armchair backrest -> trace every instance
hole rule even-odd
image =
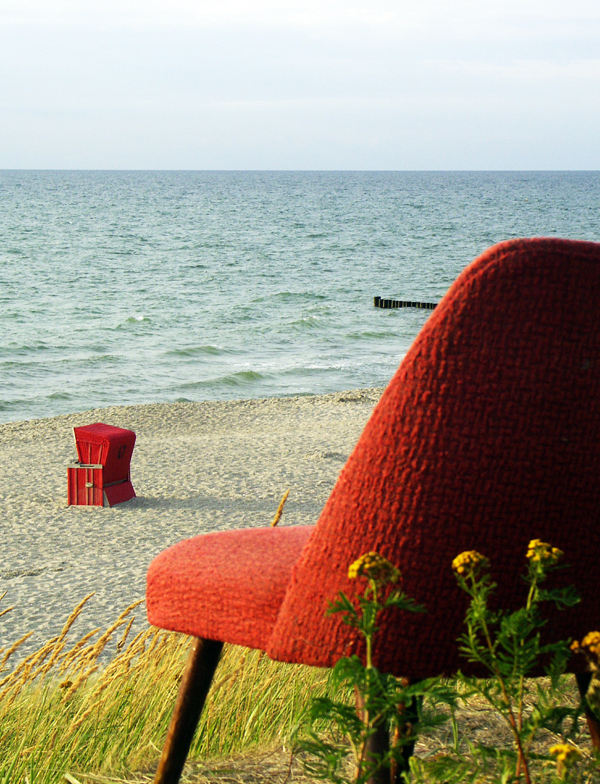
[[[476,549],[491,559],[493,575],[499,583],[498,600],[504,607],[522,601],[524,557],[529,539],[538,538],[564,550],[570,568],[563,579],[576,585],[583,598],[579,607],[554,617],[549,628],[560,636],[580,636],[600,626],[600,594],[597,577],[600,560],[600,244],[553,239],[512,240],[493,247],[467,267],[429,318],[381,399],[340,476],[296,567],[267,650],[273,658],[326,666],[357,650],[357,636],[335,616],[326,616],[327,605],[341,590],[352,595],[356,587],[347,578],[348,565],[366,551],[376,550],[402,569],[404,590],[427,607],[427,615],[391,615],[378,634],[378,666],[397,675],[424,676],[465,668],[465,661],[458,658],[456,639],[461,632],[466,602],[451,572],[451,561],[460,551]]]

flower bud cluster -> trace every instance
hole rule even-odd
[[[459,576],[475,576],[483,570],[489,569],[489,559],[478,552],[473,550],[460,553],[452,562],[452,568]]]
[[[529,542],[526,558],[533,562],[540,562],[548,566],[556,564],[564,555],[563,551],[544,542],[539,539],[534,539]]]
[[[372,551],[361,556],[354,562],[350,566],[348,572],[349,579],[356,579],[361,576],[374,580],[378,582],[397,583],[401,576],[400,570],[395,567],[385,558],[376,552]]]
[[[584,655],[591,670],[597,673],[600,668],[600,632],[596,631],[591,631],[580,642],[574,641],[571,645],[571,650],[575,653]]]
[[[582,755],[579,749],[569,744],[561,743],[563,744],[556,744],[549,749],[550,754],[554,756],[559,770],[572,766]]]

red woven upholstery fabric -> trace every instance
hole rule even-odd
[[[178,543],[160,554],[151,564],[147,580],[147,612],[150,623],[159,627],[205,638],[224,641],[249,647],[265,649],[288,585],[292,569],[314,526],[297,526],[282,528],[249,529],[211,533]]]
[[[456,639],[461,632],[466,602],[451,573],[451,561],[460,551],[476,549],[491,559],[493,574],[500,584],[499,600],[508,606],[524,599],[523,569],[526,548],[530,538],[539,538],[563,549],[572,568],[564,572],[565,581],[575,583],[584,599],[573,611],[556,614],[550,627],[555,634],[578,637],[600,626],[600,593],[598,586],[600,555],[600,244],[545,239],[504,242],[482,255],[462,273],[429,319],[387,389],[344,468],[296,567],[266,652],[275,659],[329,666],[340,656],[356,651],[356,640],[338,616],[325,616],[327,605],[340,589],[350,594],[355,586],[347,580],[348,565],[361,554],[376,549],[402,569],[405,591],[427,606],[427,615],[389,616],[377,640],[380,667],[399,675],[424,676],[465,668],[465,660],[458,657]]]

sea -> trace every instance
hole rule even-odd
[[[373,308],[374,297],[436,303],[469,261],[498,241],[525,236],[555,236],[600,241],[600,172],[166,171],[0,171],[0,422],[48,417],[112,405],[309,395],[386,384],[431,311],[411,308],[384,310]]]

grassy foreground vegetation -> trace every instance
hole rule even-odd
[[[93,632],[73,642],[69,631],[91,597],[86,597],[70,615],[61,633],[17,664],[10,666],[28,635],[0,651],[0,784],[54,784],[65,779],[65,773],[85,784],[101,777],[126,777],[131,771],[144,771],[156,764],[172,710],[190,642],[189,637],[148,627],[130,638],[136,604],[126,609],[108,629]],[[209,758],[229,755],[264,746],[289,736],[313,696],[327,693],[328,672],[312,668],[302,668],[302,677],[294,677],[300,667],[272,662],[262,653],[230,646],[226,648],[189,757]]]
[[[582,748],[581,717],[586,710],[597,734],[600,687],[600,631],[591,631],[579,642],[542,640],[542,631],[546,623],[542,609],[549,602],[566,612],[581,601],[573,586],[554,588],[544,586],[548,577],[561,566],[563,551],[536,538],[527,545],[524,604],[516,609],[493,609],[492,599],[498,585],[492,579],[489,559],[475,550],[463,551],[451,563],[458,585],[469,597],[464,633],[458,638],[459,653],[487,676],[482,679],[457,672],[452,679],[431,678],[413,682],[377,670],[372,658],[380,613],[391,608],[415,613],[426,610],[401,589],[402,572],[378,552],[366,552],[348,566],[348,579],[359,582],[352,598],[341,592],[327,612],[340,614],[343,622],[360,632],[365,642],[365,657],[341,657],[333,667],[331,683],[343,695],[355,691],[356,705],[326,697],[315,698],[297,739],[299,747],[307,753],[305,769],[315,777],[337,784],[549,784],[591,784],[600,780],[599,751]],[[461,706],[477,698],[490,715],[500,718],[510,743],[503,742],[497,733],[462,743],[455,715]],[[574,702],[565,698],[565,673],[573,652],[584,656],[589,672],[585,697]],[[421,735],[440,729],[444,722],[453,721],[453,742],[429,755],[413,756],[414,745]],[[547,675],[542,679],[531,677],[541,671]],[[354,762],[349,775],[348,760]]]
[[[600,720],[600,631],[591,631],[579,642],[542,642],[541,631],[545,623],[540,607],[549,601],[567,610],[580,600],[573,588],[542,588],[547,576],[558,568],[563,552],[535,538],[528,545],[525,605],[513,611],[492,610],[489,601],[495,590],[486,557],[474,550],[461,553],[451,563],[459,585],[471,598],[459,644],[460,652],[489,675],[483,679],[457,674],[451,679],[434,678],[413,682],[377,671],[372,658],[378,615],[387,608],[415,612],[424,610],[401,590],[399,570],[375,551],[364,554],[349,566],[348,577],[361,582],[353,600],[343,594],[329,607],[364,636],[366,647],[365,662],[356,656],[340,659],[332,671],[272,662],[261,652],[226,646],[188,758],[205,760],[262,750],[274,744],[292,746],[309,776],[339,784],[400,784],[600,784],[600,758],[581,722],[585,707]],[[0,650],[0,784],[47,784],[65,781],[74,784],[149,781],[146,775],[157,762],[184,667],[190,638],[148,627],[135,634],[134,612],[141,602],[131,605],[105,630],[96,629],[75,641],[74,624],[85,609],[89,595],[69,615],[60,634],[13,666],[13,662],[29,635]],[[572,654],[584,656],[590,679],[584,701],[567,688],[566,667]],[[470,710],[482,715],[463,735],[459,714]],[[531,678],[544,656],[546,678]],[[274,780],[260,774],[253,782]],[[416,756],[411,756],[413,743],[419,744]]]

